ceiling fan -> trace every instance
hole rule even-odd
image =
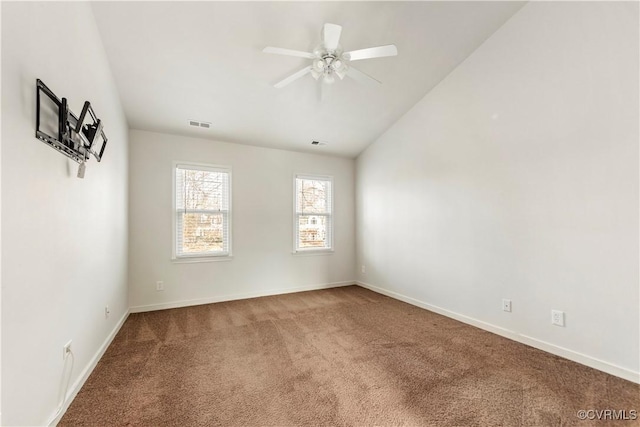
[[[306,58],[312,60],[311,64],[275,84],[275,88],[281,88],[310,73],[317,80],[321,78],[323,82],[331,84],[335,81],[335,75],[342,79],[346,76],[350,77],[359,82],[370,84],[381,84],[378,80],[354,68],[349,64],[353,61],[398,55],[396,45],[387,45],[344,52],[339,43],[342,27],[335,24],[325,23],[321,33],[322,42],[311,52],[307,52],[275,47],[266,47],[262,52]]]

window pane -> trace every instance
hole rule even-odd
[[[298,248],[330,248],[328,236],[329,226],[330,219],[326,216],[300,215],[298,219]]]
[[[177,169],[177,174],[176,187],[177,191],[176,198],[178,209],[222,210],[228,210],[228,182],[229,174],[224,172],[216,172],[203,170],[181,169]]]
[[[223,252],[227,250],[224,246],[225,225],[225,215],[221,213],[210,214],[208,213],[190,213],[178,212],[181,219],[182,243],[181,254],[199,253],[206,252]]]
[[[312,213],[330,213],[329,200],[330,202],[330,182],[325,180],[320,180],[302,179],[298,178],[296,181],[297,191],[297,212],[305,214]]]

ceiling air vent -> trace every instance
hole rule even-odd
[[[204,122],[193,120],[189,120],[189,125],[195,127],[205,128],[209,128],[211,127],[211,123],[209,122]]]
[[[311,145],[318,146],[325,146],[329,144],[325,141],[321,141],[315,140],[311,142]]]

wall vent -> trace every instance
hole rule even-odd
[[[206,128],[210,128],[211,126],[211,122],[205,122],[193,120],[189,120],[189,125],[195,127]]]

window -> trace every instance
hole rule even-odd
[[[175,235],[174,258],[221,256],[229,256],[231,252],[231,229],[230,225],[231,205],[230,200],[231,178],[231,170],[227,167],[185,164],[175,164],[175,171],[174,199],[175,203]]]
[[[333,225],[332,208],[332,177],[296,175],[295,180],[295,217],[294,222],[295,252],[319,250],[332,250]]]

